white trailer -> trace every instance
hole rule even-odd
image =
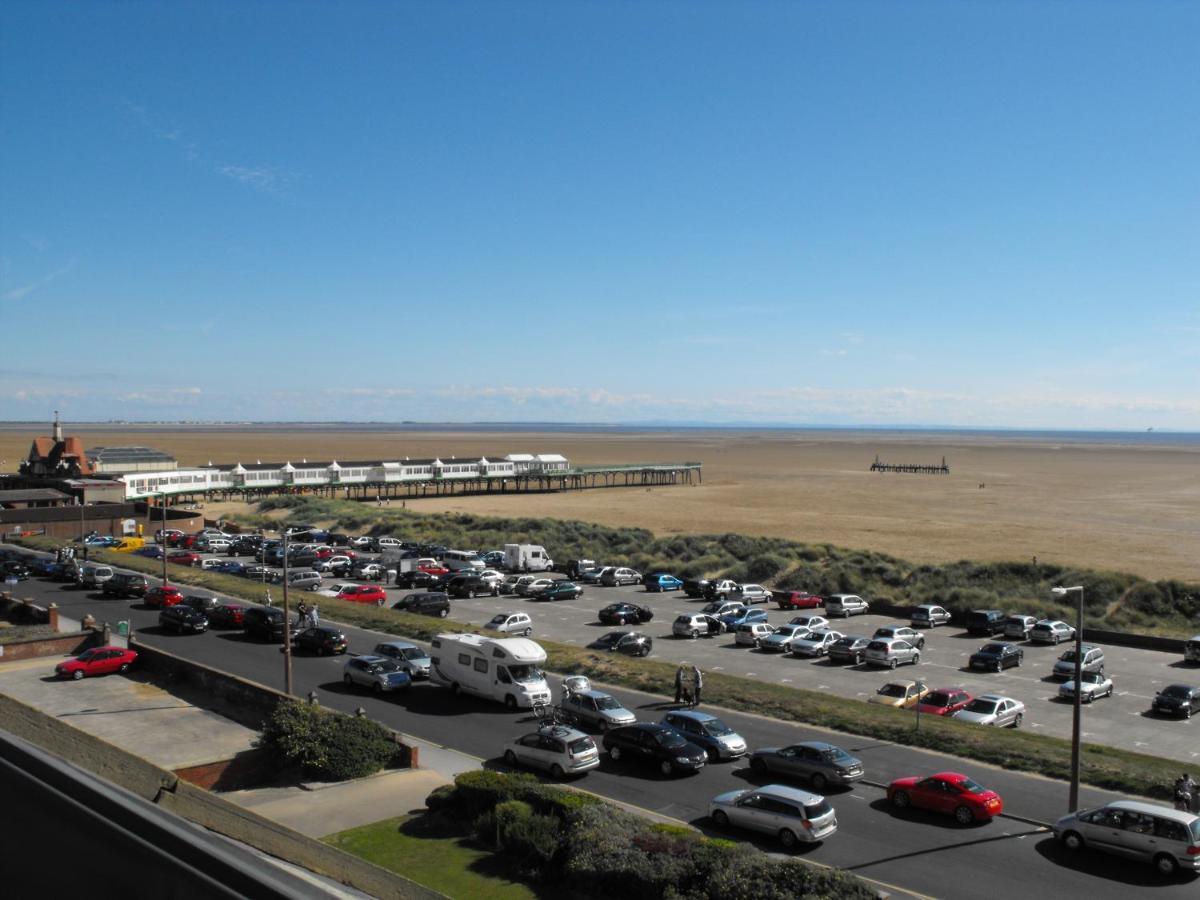
[[[477,634],[439,634],[432,640],[431,661],[431,681],[449,687],[453,693],[466,693],[503,703],[510,709],[529,708],[551,702],[550,689],[539,667],[546,661],[546,653],[536,642],[527,638],[495,638]]]
[[[514,572],[528,572],[551,571],[553,567],[553,561],[542,545],[520,544],[504,544],[505,568]]]

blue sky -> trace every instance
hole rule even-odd
[[[9,0],[0,11],[0,286],[0,419],[115,419],[523,421],[880,424],[1200,430],[1200,54],[1200,5],[1156,2],[520,3],[41,3]]]

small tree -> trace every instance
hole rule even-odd
[[[274,752],[284,765],[298,765],[306,775],[323,780],[346,780],[365,776],[378,771],[390,762],[397,749],[389,730],[366,717],[351,717],[325,710],[317,706],[287,700],[279,705],[265,723],[258,745]]]

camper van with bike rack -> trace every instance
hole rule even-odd
[[[527,638],[498,638],[475,634],[438,634],[432,641],[430,674],[433,682],[450,688],[453,693],[466,693],[505,704],[510,709],[530,709],[551,703],[550,689],[540,668],[547,658],[542,646]]]

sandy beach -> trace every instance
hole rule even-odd
[[[576,518],[612,525],[646,527],[657,533],[733,531],[882,551],[922,563],[965,559],[1029,559],[1134,572],[1148,578],[1200,581],[1200,444],[1137,445],[936,433],[682,430],[678,431],[338,431],[323,429],[226,430],[79,426],[67,428],[89,447],[145,444],[176,454],[182,465],[259,460],[357,460],[494,455],[512,452],[560,452],[577,464],[702,461],[703,484],[687,487],[596,490],[558,494],[409,501],[411,508],[501,515]],[[0,457],[12,472],[34,436],[48,429],[7,426],[0,432]],[[943,455],[952,469],[948,476],[872,473],[868,468],[877,454],[886,462],[940,463]]]

